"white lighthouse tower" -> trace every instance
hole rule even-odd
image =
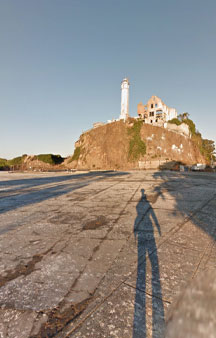
[[[129,82],[128,78],[124,78],[121,83],[121,110],[120,119],[122,119],[126,120],[129,115]]]

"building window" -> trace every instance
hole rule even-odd
[[[155,108],[157,108],[158,104],[155,104]]]
[[[150,112],[149,114],[150,118],[152,116],[154,116],[154,112]]]
[[[153,108],[153,104],[151,104],[151,108]]]

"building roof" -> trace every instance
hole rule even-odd
[[[128,85],[129,83],[130,85],[129,80],[128,78],[124,78],[122,81],[122,84],[124,82],[128,82]]]

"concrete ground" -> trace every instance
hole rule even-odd
[[[22,338],[29,337],[95,337],[134,337],[163,337],[167,320],[178,305],[179,294],[194,283],[203,274],[213,274],[216,270],[216,221],[216,173],[195,173],[136,171],[132,172],[56,173],[0,173],[0,329],[0,337]],[[170,324],[169,337],[183,337],[175,329],[176,325]],[[187,337],[210,337],[210,335],[191,333]],[[208,319],[204,319],[202,330],[212,324]],[[181,322],[181,311],[176,314],[177,321]],[[196,313],[194,320],[200,320]]]

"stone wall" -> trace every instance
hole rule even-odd
[[[153,160],[149,161],[141,161],[137,162],[139,163],[139,169],[158,169],[162,166],[165,166],[167,162],[166,160]]]
[[[164,128],[184,135],[190,137],[190,135],[189,126],[187,124],[183,123],[181,125],[177,125],[172,123],[164,123]]]

